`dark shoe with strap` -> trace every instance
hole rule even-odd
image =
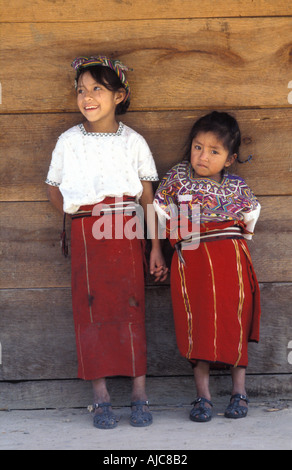
[[[239,404],[241,400],[245,401],[248,405],[249,401],[249,400],[246,395],[239,394],[235,394],[231,396],[230,403],[227,408],[225,412],[225,417],[232,419],[237,419],[246,417],[248,412],[248,407]]]
[[[190,404],[195,406],[194,407],[191,411],[190,414],[190,419],[195,422],[209,422],[212,418],[212,410],[213,406],[212,402],[203,397],[200,397]],[[196,408],[196,404],[200,404],[200,406]],[[206,406],[206,403],[211,406],[209,407]]]
[[[98,404],[94,404],[91,408],[92,411],[97,411],[95,410],[101,409],[101,413],[97,412],[95,414],[93,418],[93,426],[99,429],[112,429],[116,427],[117,425],[118,419],[113,412],[111,408],[112,407],[111,403],[106,402],[104,403]]]
[[[148,426],[152,424],[153,420],[152,416],[149,410],[145,410],[145,406],[149,407],[149,402],[146,400],[139,400],[137,401],[131,402],[132,411],[130,419],[130,424],[135,427],[144,427]]]

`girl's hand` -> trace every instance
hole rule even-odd
[[[167,278],[168,270],[163,256],[161,250],[156,248],[152,248],[150,255],[150,274],[154,276],[155,278],[155,282],[159,282],[158,281],[162,282]]]

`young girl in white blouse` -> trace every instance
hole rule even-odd
[[[143,137],[117,119],[117,115],[125,113],[130,103],[130,88],[124,72],[128,69],[119,61],[102,56],[92,57],[79,57],[71,64],[76,71],[77,104],[86,121],[63,133],[59,138],[53,153],[47,179],[49,199],[58,210],[72,215],[71,239],[72,299],[78,359],[78,377],[93,382],[94,404],[94,426],[103,429],[116,427],[118,419],[113,412],[105,377],[114,376],[131,376],[133,380],[130,424],[134,426],[146,426],[152,423],[152,416],[149,410],[145,387],[146,365],[146,354],[144,280],[144,241],[138,236],[126,236],[124,228],[133,221],[135,202],[140,202],[147,220],[154,220],[148,213],[154,214],[152,182],[158,180],[155,164],[150,150]],[[167,273],[157,234],[156,223],[151,226],[152,249],[150,256],[149,267],[156,280],[164,280]],[[97,236],[95,227],[107,226],[103,237]],[[116,237],[122,231],[123,236]]]

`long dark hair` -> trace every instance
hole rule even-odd
[[[117,75],[113,70],[108,67],[96,65],[80,69],[77,73],[76,79],[78,83],[78,80],[83,74],[88,71],[96,82],[102,85],[109,90],[114,92],[119,90],[122,88],[126,89],[123,84]],[[125,101],[127,102],[122,102],[118,104],[116,108],[115,113],[117,115],[125,114],[130,104],[129,100]]]
[[[190,161],[192,144],[194,138],[201,132],[207,133],[208,132],[213,132],[222,142],[224,147],[228,150],[229,156],[235,154],[239,155],[239,148],[241,144],[241,133],[236,119],[226,112],[220,112],[215,111],[198,119],[193,126],[186,141],[184,149],[184,159]]]

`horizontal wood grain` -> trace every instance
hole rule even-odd
[[[132,110],[183,109],[218,107],[288,107],[288,84],[291,80],[292,48],[292,17],[279,17],[275,18],[242,18],[122,21],[67,23],[18,23],[3,23],[1,27],[1,45],[0,60],[5,66],[5,73],[1,74],[2,100],[1,113],[33,112],[76,111],[73,86],[74,73],[70,65],[75,56],[100,53],[118,57],[135,70],[129,73],[129,80],[132,87]]]
[[[2,363],[0,367],[0,381],[21,380],[74,379],[77,373],[77,364],[74,327],[72,313],[70,289],[18,289],[0,291],[1,297],[0,338],[2,349]],[[288,314],[292,299],[292,284],[277,284],[261,284],[262,307],[261,336],[261,343],[250,345],[248,372],[257,374],[270,373],[291,373],[291,366],[288,362],[288,344],[291,339],[290,318]],[[147,287],[146,292],[146,322],[148,353],[148,376],[172,376],[192,375],[192,369],[186,360],[180,356],[176,344],[169,287]]]
[[[177,18],[219,17],[267,16],[292,15],[292,7],[289,1],[259,0],[206,0],[202,1],[196,0],[166,0],[162,1],[156,0],[137,0],[130,2],[126,0],[87,0],[86,9],[90,15],[84,13],[84,4],[69,0],[65,0],[56,3],[45,0],[13,0],[5,4],[5,8],[1,8],[0,21],[7,22],[50,22],[54,21],[61,22],[78,22],[82,20],[94,21],[144,19]]]
[[[0,201],[22,201],[47,200],[45,180],[50,163],[52,151],[60,134],[83,119],[79,113],[67,114],[58,114],[0,115],[1,138],[0,161]],[[252,153],[253,159],[250,163],[242,165],[237,164],[231,170],[243,177],[257,195],[292,195],[292,152],[291,133],[292,111],[292,109],[283,109],[227,110],[238,119],[242,134],[241,159],[245,159]],[[183,146],[189,131],[196,119],[203,115],[206,111],[150,112],[131,112],[122,117],[122,121],[142,134],[146,139],[153,153],[156,163],[160,179],[175,164],[182,158]]]

